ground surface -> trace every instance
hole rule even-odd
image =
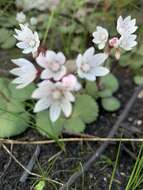
[[[57,180],[63,183],[67,181],[71,174],[77,170],[90,157],[101,143],[67,143],[65,145],[66,151],[61,153],[57,158],[51,169],[47,175],[53,179]],[[108,189],[108,185],[111,177],[113,166],[116,156],[115,152],[117,152],[118,144],[112,143],[104,153],[99,161],[94,163],[94,164],[87,173],[83,175],[81,179],[70,189],[85,190],[104,190]],[[108,113],[101,110],[101,115],[97,122],[87,127],[86,133],[94,135],[101,137],[106,137],[110,130],[113,125],[117,119],[129,98],[132,94],[135,86],[132,82],[131,77],[130,71],[115,67],[117,68],[113,71],[119,79],[120,83],[120,89],[116,95],[122,101],[122,106],[120,110],[116,113]],[[36,182],[36,178],[30,176],[25,183],[20,183],[19,180],[23,172],[23,171],[14,160],[9,161],[10,159],[9,155],[0,146],[0,190],[33,190],[32,185]],[[137,155],[137,143],[122,143],[119,162],[118,169],[117,167],[113,188],[113,190],[124,190],[125,186],[130,175],[134,162],[134,158],[125,151],[125,147],[129,149],[134,155]],[[122,131],[125,137],[141,137],[143,133],[143,99],[138,99],[124,122],[118,131],[115,137],[121,137]],[[57,145],[51,144],[53,145],[41,145],[41,151],[39,159],[35,165],[33,171],[41,175],[38,164],[45,170],[47,167],[49,170],[49,164],[48,159],[52,157],[55,154],[61,150]],[[23,165],[27,165],[27,164],[33,153],[37,145],[14,145],[12,148],[12,152],[15,156]],[[23,134],[14,139],[23,140],[31,140],[46,139],[40,135],[33,129],[29,129]],[[51,184],[47,184],[45,190],[52,190],[56,189]],[[8,168],[4,173],[4,171],[8,164]],[[8,146],[9,150],[12,147]]]

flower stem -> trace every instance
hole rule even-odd
[[[54,17],[55,10],[52,10],[51,15],[48,22],[46,30],[44,36],[42,44],[43,46],[45,44],[48,34],[50,28]]]

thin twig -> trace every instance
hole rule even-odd
[[[2,146],[6,152],[10,155],[17,164],[30,175],[40,178],[44,179],[51,182],[55,183],[59,185],[63,185],[63,184],[59,182],[54,180],[40,175],[30,171],[22,164],[21,165],[21,161],[20,163],[19,161],[11,152],[3,143]]]
[[[82,133],[73,132],[63,131],[63,133],[61,133],[65,135],[68,136],[66,135],[71,136],[84,138],[96,137],[94,135]]]
[[[27,166],[25,167],[31,172],[35,163],[36,158],[38,158],[40,153],[40,147],[41,146],[37,145],[36,149],[29,162]],[[28,171],[24,171],[20,179],[20,182],[23,183],[27,180],[29,173],[26,172]]]
[[[86,171],[90,168],[94,161],[98,159],[103,152],[105,151],[109,144],[109,141],[106,142],[104,142],[96,151],[91,158],[87,161],[83,167],[83,169],[78,171],[79,172],[75,172],[69,179],[66,184],[65,184],[59,189],[61,190],[65,190],[69,188],[82,174],[84,170],[84,172]],[[131,108],[136,100],[137,97],[140,91],[143,89],[143,85],[142,85],[138,87],[136,87],[134,92],[132,96],[125,107],[118,119],[114,126],[112,128],[110,132],[109,133],[107,138],[113,138],[121,124],[124,120],[128,114]]]
[[[68,143],[77,142],[121,142],[119,141],[124,142],[143,142],[143,138],[111,138],[113,137],[109,138],[105,138],[95,137],[96,138],[91,137],[89,138],[64,138],[58,139],[58,142],[64,142]],[[58,143],[54,140],[43,140],[37,141],[39,140],[34,141],[30,141],[14,140],[4,139],[0,139],[0,143],[7,144],[12,144],[10,143],[24,145],[28,145],[32,144],[30,145],[47,144],[53,144]]]

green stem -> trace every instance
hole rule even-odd
[[[120,151],[121,147],[121,141],[120,141],[117,154],[116,158],[115,163],[112,174],[109,186],[109,190],[111,190],[113,181],[114,179],[115,173],[116,171],[119,158]]]
[[[48,34],[49,31],[54,17],[55,11],[56,10],[52,10],[51,15],[49,19],[45,33],[42,44],[44,45],[46,41]]]

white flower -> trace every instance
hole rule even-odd
[[[36,32],[33,33],[30,28],[26,25],[24,25],[20,24],[20,26],[21,30],[19,30],[15,29],[16,33],[16,35],[14,35],[15,38],[21,42],[17,43],[17,47],[20,47],[18,48],[23,49],[23,53],[27,54],[33,52],[31,53],[35,53],[38,49],[40,43],[38,33]]]
[[[36,17],[31,17],[30,20],[30,24],[33,25],[37,25],[38,21]]]
[[[18,12],[16,15],[16,20],[20,23],[24,23],[26,20],[26,15],[22,12]]]
[[[108,35],[108,31],[104,28],[100,26],[97,26],[97,29],[94,33],[93,31],[93,35],[94,39],[92,41],[96,44],[97,44],[99,49],[103,49],[104,48],[106,43],[108,39],[109,33]]]
[[[23,58],[18,58],[20,59],[13,59],[12,62],[18,66],[19,66],[19,68],[15,68],[10,71],[10,73],[14,74],[14,75],[18,76],[17,78],[12,81],[12,83],[18,84],[19,85],[15,88],[21,89],[19,88],[23,88],[25,87],[34,81],[37,75],[37,71],[33,64],[29,61]]]
[[[77,91],[81,89],[81,85],[77,80],[77,79],[74,75],[70,74],[68,75],[64,77],[63,76],[62,82],[65,87],[66,88],[71,91]]]
[[[41,53],[39,55],[36,59],[37,63],[42,67],[46,69],[41,73],[41,78],[44,79],[49,79],[53,78],[56,81],[60,80],[66,73],[65,61],[66,59],[63,53],[61,52],[57,53],[53,52],[55,51],[47,50],[45,54]]]
[[[103,76],[109,73],[109,70],[106,68],[102,66],[102,65],[106,59],[107,59],[108,55],[104,53],[99,53],[95,55],[94,52],[94,48],[92,47],[88,49],[87,49],[83,55],[79,54],[76,61],[77,69],[79,71],[77,71],[80,78],[84,78],[91,81],[95,81],[97,76]]]
[[[136,19],[131,19],[131,16],[129,16],[124,19],[123,20],[122,16],[120,16],[117,21],[117,30],[120,35],[128,35],[132,34],[136,31],[138,27],[136,25]]]
[[[34,111],[35,112],[39,112],[49,108],[50,117],[52,122],[55,122],[59,117],[62,111],[66,117],[68,117],[70,116],[72,111],[72,107],[71,102],[74,102],[75,100],[75,99],[71,92],[65,88],[61,82],[54,83],[48,80],[44,80],[46,81],[41,82],[36,90],[33,92],[32,97],[35,99],[39,99],[35,106]]]
[[[26,11],[33,9],[37,9],[41,11],[48,9],[51,10],[56,8],[60,2],[60,0],[16,0],[16,6],[19,8],[21,8],[25,10]]]
[[[121,36],[119,40],[119,46],[124,49],[124,50],[129,51],[133,49],[133,47],[137,45],[136,38],[138,36],[134,35],[128,35],[126,36]]]

